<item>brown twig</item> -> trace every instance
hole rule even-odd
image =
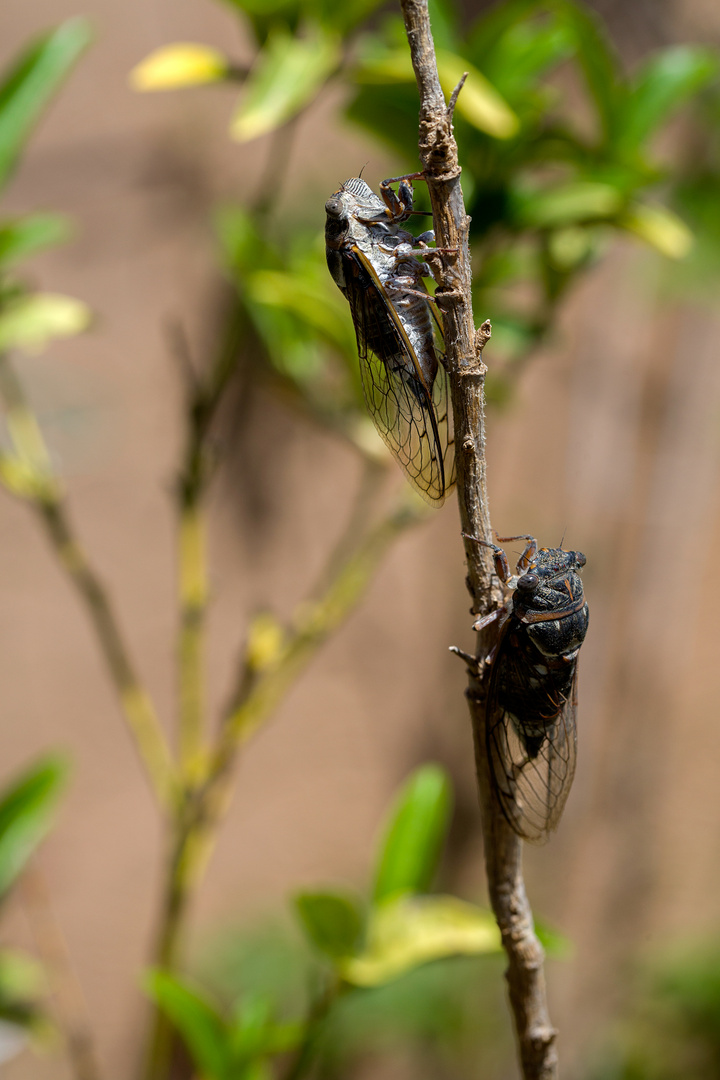
[[[469,225],[461,189],[457,147],[452,130],[452,116],[440,86],[426,0],[400,0],[420,97],[419,151],[433,210],[437,247],[457,249],[441,271],[437,298],[445,314],[446,356],[451,383],[457,454],[458,495],[463,533],[488,541],[492,539],[486,488],[483,346],[491,334],[489,322],[475,332],[472,309],[471,270],[468,239]],[[476,663],[469,668],[468,698],[472,722],[478,787],[483,821],[486,867],[490,898],[508,958],[507,978],[524,1080],[553,1080],[557,1075],[556,1034],[549,1021],[543,969],[543,951],[533,931],[532,913],[524,890],[521,841],[509,827],[492,792],[485,743],[485,713],[486,683],[483,676],[493,632],[492,626],[481,636]],[[467,582],[476,614],[486,614],[499,604],[499,586],[493,571],[488,549],[466,538]]]

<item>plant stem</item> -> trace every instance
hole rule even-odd
[[[471,272],[468,238],[469,224],[461,189],[457,147],[452,130],[452,109],[448,109],[440,86],[426,0],[400,0],[420,97],[420,156],[431,199],[438,247],[456,249],[458,254],[447,261],[436,296],[445,313],[447,361],[450,374],[457,453],[458,495],[463,534],[492,541],[486,485],[484,402],[485,366],[480,352],[491,332],[487,322],[475,333],[472,309]],[[543,951],[533,931],[532,913],[524,890],[521,841],[509,827],[492,792],[485,738],[487,684],[483,677],[496,631],[491,626],[480,639],[476,663],[469,671],[468,691],[485,846],[485,856],[490,898],[508,958],[507,980],[524,1080],[555,1080],[557,1074],[556,1034],[549,1021],[543,969]],[[500,601],[499,585],[494,576],[488,548],[465,539],[469,586],[475,613],[488,614]]]
[[[59,561],[77,590],[95,630],[99,645],[121,704],[125,719],[153,789],[161,805],[169,809],[173,804],[176,791],[174,769],[168,746],[152,701],[135,671],[108,594],[73,530],[60,484],[52,469],[49,454],[36,418],[26,399],[23,389],[7,357],[0,355],[0,393],[5,405],[7,422],[16,457],[4,459],[0,479],[12,492],[28,501],[38,514]],[[14,483],[11,478],[20,476],[20,482]]]

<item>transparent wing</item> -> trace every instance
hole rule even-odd
[[[347,252],[345,280],[357,338],[362,383],[367,406],[379,433],[417,491],[430,504],[440,506],[455,483],[454,442],[452,434],[448,376],[440,362],[432,386],[428,387],[412,347],[399,319],[369,263],[360,251]]]
[[[576,762],[577,667],[567,699],[548,696],[547,711],[529,731],[519,730],[510,715],[500,707],[497,696],[499,663],[506,664],[506,677],[520,685],[528,677],[526,665],[514,662],[513,651],[508,649],[506,637],[500,644],[491,675],[488,696],[486,738],[492,785],[505,817],[512,828],[523,839],[535,843],[543,843],[559,823],[574,777]]]

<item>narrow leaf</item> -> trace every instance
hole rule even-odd
[[[359,986],[379,986],[412,969],[432,960],[458,955],[475,955],[500,951],[501,945],[500,935],[491,913],[451,896],[438,896],[410,897],[406,896],[384,903],[374,910],[369,923],[367,948],[363,953],[344,962],[340,969],[344,980]]]
[[[156,970],[148,973],[145,979],[145,989],[177,1029],[188,1049],[198,1070],[206,1080],[228,1080],[228,1025],[213,1002],[199,989],[193,986],[186,980],[164,971]]]
[[[192,43],[174,43],[155,50],[131,70],[128,78],[131,87],[135,90],[143,92],[175,89],[221,81],[227,77],[230,67],[229,59],[219,51],[208,46]]]
[[[465,58],[452,53],[440,50],[437,55],[438,72],[444,95],[448,98],[464,73],[469,74],[457,100],[456,111],[478,129],[500,139],[512,138],[519,130],[519,121],[516,115],[500,94],[477,68],[473,67]]]
[[[22,148],[35,124],[80,55],[90,41],[89,23],[80,17],[68,20],[55,30],[40,39],[20,57],[0,86],[0,187],[6,182]]]
[[[248,141],[277,128],[289,120],[311,102],[338,64],[340,57],[340,39],[318,26],[309,29],[303,37],[293,36],[279,24],[269,36],[246,82],[244,96],[232,120],[231,135],[237,141]]]
[[[626,96],[626,90],[622,83],[619,61],[612,48],[604,28],[598,16],[583,4],[567,0],[556,0],[555,8],[559,18],[572,34],[577,56],[591,96],[595,104],[603,133],[607,139],[611,135],[616,117]]]
[[[65,764],[56,758],[47,758],[28,771],[12,784],[0,797],[0,897],[5,895],[50,827],[53,815],[66,773]]]
[[[681,219],[666,207],[637,203],[618,219],[617,225],[635,234],[668,258],[681,259],[688,254],[693,244],[693,234]]]
[[[622,210],[624,199],[622,193],[612,185],[596,181],[584,181],[580,180],[557,185],[544,189],[515,189],[511,196],[511,210],[517,225],[522,228],[555,228],[588,221],[606,220]]]
[[[717,53],[706,48],[687,46],[676,46],[662,51],[644,64],[633,81],[633,86],[625,108],[619,118],[618,133],[624,145],[636,149],[684,102],[716,76],[719,63]]]
[[[71,233],[70,220],[59,214],[39,213],[5,222],[0,222],[0,265],[7,267],[42,249],[62,243],[67,240]]]
[[[373,898],[376,903],[401,892],[422,892],[429,888],[436,871],[449,823],[451,804],[451,787],[446,773],[437,765],[429,764],[418,769],[401,790],[393,809],[381,843],[377,864]]]
[[[91,320],[90,308],[78,300],[57,294],[41,293],[22,297],[8,305],[0,313],[0,351],[16,348],[32,352],[42,351],[51,340],[75,335],[88,328]]]
[[[304,930],[311,943],[322,952],[334,959],[349,956],[357,949],[363,928],[363,916],[356,903],[346,896],[335,893],[300,893],[295,898],[295,906]]]

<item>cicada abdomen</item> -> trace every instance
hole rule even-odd
[[[381,199],[361,178],[351,178],[326,203],[326,247],[328,266],[335,282],[349,301],[356,333],[362,383],[367,406],[378,431],[418,492],[430,503],[439,507],[455,483],[454,449],[447,374],[443,365],[442,328],[422,278],[431,272],[421,259],[431,233],[417,239],[399,226],[412,212],[412,189],[406,178],[400,178],[399,196],[383,181]]]
[[[492,786],[507,821],[520,837],[541,844],[557,826],[570,791],[576,764],[577,667],[579,650],[587,632],[589,615],[579,571],[586,564],[583,553],[558,549],[537,549],[536,540],[529,536],[508,538],[528,541],[517,565],[517,573],[511,577],[503,550],[494,546],[497,571],[509,591],[501,611],[478,622],[477,629],[499,614],[500,620],[499,639],[488,668],[486,743]]]

